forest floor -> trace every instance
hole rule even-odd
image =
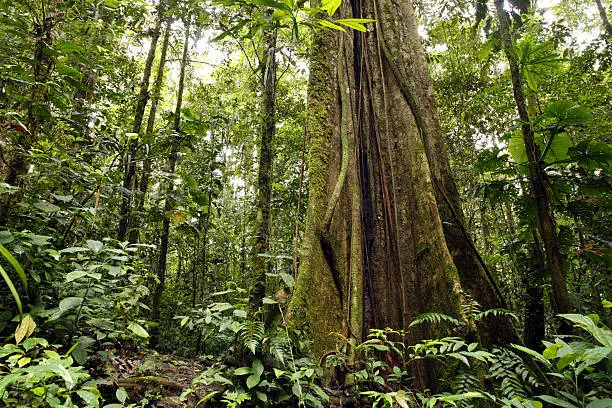
[[[99,387],[107,403],[119,402],[116,390],[122,388],[128,393],[126,404],[135,403],[138,407],[143,406],[155,408],[162,408],[195,407],[205,396],[215,391],[214,387],[198,389],[181,398],[182,393],[191,388],[192,380],[213,363],[201,359],[187,358],[169,354],[160,354],[152,350],[140,349],[122,348],[108,351],[108,355],[103,360],[95,361],[92,370],[92,377],[100,383]]]

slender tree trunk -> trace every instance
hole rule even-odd
[[[54,13],[46,14],[42,11],[40,20],[34,21],[34,35],[35,41],[32,71],[33,83],[26,114],[26,122],[27,130],[20,131],[16,143],[17,151],[14,156],[5,180],[8,184],[15,185],[19,176],[25,174],[28,166],[26,158],[27,153],[37,140],[41,124],[46,117],[44,113],[48,110],[47,103],[47,83],[55,62],[51,53],[44,52],[53,46],[53,30],[57,23]]]
[[[546,187],[546,181],[547,177],[541,157],[541,152],[535,141],[534,132],[532,128],[522,81],[517,60],[512,50],[513,46],[510,30],[510,22],[508,14],[504,9],[504,0],[495,0],[495,4],[503,43],[503,48],[509,64],[512,80],[514,98],[518,109],[519,117],[522,123],[521,127],[529,164],[530,184],[532,194],[535,200],[538,230],[543,242],[546,258],[552,281],[552,305],[555,313],[570,313],[572,309],[563,272],[562,259],[556,235],[555,221]]]
[[[132,130],[132,134],[129,138],[124,159],[125,166],[122,195],[122,201],[117,238],[119,242],[126,239],[130,225],[130,215],[132,204],[132,198],[135,188],[134,184],[136,173],[136,165],[135,156],[137,148],[139,144],[139,136],[141,129],[146,105],[149,98],[149,82],[158,42],[164,17],[165,8],[165,0],[159,0],[155,26],[151,33],[151,41],[144,68],[134,119]]]
[[[274,30],[263,35],[265,42],[261,64],[263,68],[262,77],[263,87],[262,91],[261,104],[260,132],[261,136],[259,147],[258,189],[257,206],[257,216],[255,228],[255,240],[252,257],[252,267],[254,282],[251,303],[255,311],[260,305],[265,295],[266,275],[270,270],[270,259],[259,255],[269,251],[271,212],[271,185],[273,158],[273,142],[276,124],[275,112],[276,58],[276,50],[277,32]]]
[[[172,176],[168,179],[164,209],[164,215],[160,240],[159,258],[157,264],[157,275],[158,283],[155,288],[153,296],[152,311],[152,320],[158,322],[160,317],[160,310],[162,294],[165,288],[165,284],[167,265],[167,256],[169,240],[170,222],[169,214],[174,208],[174,203],[172,197],[174,186],[173,176],[175,172],[179,149],[178,140],[173,140],[169,157],[167,173]],[[172,137],[177,139],[181,132],[180,125],[182,104],[184,89],[184,84],[189,48],[190,24],[191,16],[189,15],[185,22],[185,37],[181,62],[176,106],[174,114],[173,132]],[[159,326],[155,326],[151,332],[150,344],[154,348],[157,344],[159,332]]]
[[[534,230],[533,235],[534,240],[532,246],[532,265],[530,269],[525,283],[527,299],[525,310],[525,322],[524,333],[525,345],[533,350],[542,351],[543,347],[542,341],[545,339],[545,312],[543,300],[544,293],[542,288],[545,281],[544,275],[545,269],[545,257],[536,233]]]
[[[602,21],[602,24],[608,37],[612,37],[612,26],[609,21],[607,15],[606,10],[601,1],[602,0],[596,0],[596,2],[599,14]]]
[[[163,85],[165,64],[167,59],[167,54],[171,32],[171,19],[168,19],[164,36],[159,63],[157,69],[151,100],[151,105],[145,133],[145,142],[149,143],[152,139],[158,105],[161,98],[161,90]],[[136,198],[136,216],[132,218],[132,227],[129,234],[129,242],[132,244],[137,243],[139,239],[142,214],[144,213],[144,206],[152,168],[152,160],[148,151],[143,161],[142,177],[138,185],[138,194]]]
[[[97,85],[98,79],[98,69],[92,68],[85,68],[83,77],[81,83],[83,87],[77,90],[74,97],[75,101],[73,108],[73,113],[76,114],[78,126],[78,132],[84,146],[90,145],[91,141],[90,134],[91,130],[89,126],[89,117],[93,99]],[[88,51],[88,55],[95,55],[95,47],[99,45],[101,36],[102,28],[97,28],[92,36]],[[90,23],[96,23],[100,20],[104,20],[104,8],[102,3],[94,5],[93,17]],[[85,159],[91,161],[91,154],[86,154]],[[84,34],[87,35],[89,30],[86,30]]]
[[[7,172],[3,181],[11,185],[18,185],[20,177],[27,173],[29,164],[27,158],[30,150],[38,140],[38,136],[44,121],[48,119],[50,115],[47,99],[47,84],[55,63],[54,54],[47,52],[53,45],[53,31],[58,23],[56,13],[48,11],[55,9],[55,1],[50,4],[41,6],[39,13],[32,12],[33,24],[34,51],[32,69],[33,83],[27,107],[25,124],[27,129],[15,130],[15,138],[11,143],[14,147],[7,161]],[[0,224],[6,225],[13,202],[18,198],[14,195],[7,195],[2,198],[0,209]]]

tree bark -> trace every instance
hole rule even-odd
[[[167,53],[171,31],[171,19],[168,19],[164,36],[159,63],[157,69],[151,100],[151,105],[145,133],[145,141],[148,142],[152,140],[153,133],[158,105],[161,98],[161,91],[164,79],[164,70],[167,57]],[[144,206],[149,183],[152,166],[152,161],[148,151],[143,161],[142,176],[138,186],[138,194],[136,198],[136,216],[132,218],[133,225],[129,233],[129,242],[133,244],[139,241],[141,218],[144,211]]]
[[[122,196],[122,202],[117,237],[117,241],[125,241],[129,230],[132,204],[132,198],[135,186],[134,182],[136,174],[136,165],[135,156],[137,148],[139,144],[139,136],[141,129],[146,105],[149,98],[149,84],[151,73],[162,25],[164,19],[165,5],[165,0],[159,0],[155,26],[151,33],[151,41],[144,68],[132,129],[133,135],[129,138],[124,159],[125,170],[124,173]]]
[[[334,35],[328,32],[316,34],[310,62],[308,133],[310,137],[309,164],[309,202],[301,265],[291,309],[292,320],[306,325],[312,336],[314,353],[319,356],[334,348],[334,341],[329,332],[338,332],[359,340],[364,339],[369,329],[389,327],[406,330],[406,342],[414,344],[418,339],[442,333],[426,327],[409,328],[410,321],[423,312],[438,312],[459,317],[462,292],[457,271],[446,243],[435,195],[431,166],[422,134],[423,128],[417,110],[435,109],[434,105],[416,106],[404,88],[402,74],[421,86],[427,75],[424,53],[417,31],[417,23],[411,3],[369,0],[358,6],[355,2],[341,8],[342,17],[373,18],[381,23],[375,32]],[[417,365],[414,374],[418,386],[434,388],[437,377],[431,366]],[[400,50],[402,61],[395,63],[385,51],[384,47]]]
[[[380,32],[380,43],[381,58],[388,66],[410,108],[412,114],[423,139],[439,213],[442,223],[446,243],[458,271],[462,286],[484,310],[507,307],[491,273],[478,252],[467,229],[458,191],[452,175],[444,138],[437,113],[432,81],[429,75],[427,62],[418,36],[407,36],[395,23],[400,16],[396,14],[381,12],[378,19],[377,28]],[[485,344],[515,342],[520,342],[518,335],[509,319],[490,318],[480,323],[481,339]],[[409,25],[412,31],[416,30],[416,20],[411,17]]]
[[[261,60],[262,72],[262,85],[260,129],[258,182],[257,215],[255,229],[255,241],[253,247],[251,266],[253,275],[253,289],[251,301],[252,309],[256,310],[260,306],[265,295],[266,275],[270,270],[270,257],[264,257],[260,255],[269,252],[271,212],[271,195],[272,187],[271,183],[273,160],[273,141],[276,127],[275,106],[276,71],[277,67],[276,58],[276,51],[277,31],[273,30],[264,34],[264,47]]]
[[[602,24],[605,30],[605,32],[608,37],[612,37],[612,26],[609,21],[607,15],[606,10],[601,1],[602,0],[596,0],[596,3],[601,20],[602,20]]]
[[[169,240],[170,220],[169,214],[174,208],[174,202],[172,196],[174,188],[174,176],[178,156],[179,144],[179,140],[173,140],[172,142],[167,171],[169,176],[164,207],[164,215],[160,240],[160,245],[159,256],[157,264],[157,275],[158,283],[155,288],[153,296],[152,311],[152,321],[158,321],[160,317],[160,310],[162,294],[165,288],[165,284],[167,265],[167,256]],[[190,24],[191,17],[189,14],[185,22],[185,37],[181,62],[176,105],[174,115],[173,129],[172,138],[177,139],[181,132],[180,126],[182,103],[183,99],[185,75],[189,49]],[[159,335],[159,326],[154,326],[151,332],[150,343],[151,347],[156,347]]]
[[[535,136],[531,123],[518,62],[513,52],[513,45],[510,33],[510,22],[508,14],[504,9],[504,0],[495,0],[495,4],[502,38],[503,46],[509,65],[512,81],[514,98],[522,124],[521,127],[529,164],[529,174],[531,191],[535,201],[537,217],[537,227],[544,246],[547,263],[551,275],[552,287],[552,308],[555,313],[570,313],[572,309],[563,272],[562,259],[556,235],[555,221],[546,187],[546,181],[547,177],[541,157],[541,152],[535,141]]]
[[[31,148],[37,143],[42,124],[50,115],[47,98],[47,83],[51,75],[55,61],[54,54],[47,52],[53,45],[53,31],[58,23],[58,13],[55,13],[56,4],[53,0],[50,5],[44,5],[36,12],[30,9],[32,17],[34,46],[32,69],[33,83],[26,111],[25,129],[14,130],[15,137],[12,142],[13,150],[7,160],[2,152],[2,157],[7,165],[7,171],[3,181],[10,185],[20,185],[20,177],[26,174],[29,166],[27,157]],[[7,225],[13,202],[18,198],[14,195],[8,195],[1,197],[0,214],[0,224]]]

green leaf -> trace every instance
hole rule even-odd
[[[572,101],[554,101],[547,107],[545,112],[547,116],[558,119],[557,126],[578,125],[583,125],[588,123],[592,119],[592,115],[586,110],[576,103]]]
[[[70,202],[75,197],[72,195],[61,195],[53,194],[53,197],[57,199],[59,201],[66,203]]]
[[[238,375],[238,376],[242,375],[251,374],[253,373],[253,371],[251,367],[240,367],[234,370],[234,375]]]
[[[462,362],[467,366],[470,367],[470,365],[468,360],[465,356],[460,353],[449,353],[448,356],[452,357]]]
[[[274,304],[278,303],[277,301],[267,296],[262,299],[263,304]]]
[[[252,374],[247,378],[246,383],[247,387],[250,389],[259,384],[260,380],[260,376],[256,375],[257,374]]]
[[[88,275],[88,272],[84,271],[75,271],[68,273],[66,276],[66,282],[71,282],[78,279]]]
[[[25,289],[28,290],[27,279],[25,272],[20,264],[4,246],[0,244],[0,252],[7,260],[13,267],[19,276]]]
[[[547,163],[557,162],[565,160],[569,158],[568,152],[570,147],[571,142],[570,137],[566,133],[562,133],[554,136],[548,144],[545,149],[545,155],[543,158]]]
[[[63,64],[56,64],[56,68],[57,72],[61,75],[71,77],[69,78],[74,78],[81,79],[84,75],[79,71],[71,67],[67,66]]]
[[[252,364],[253,374],[259,377],[261,376],[264,370],[264,366],[263,365],[259,359],[255,359]]]
[[[562,344],[553,344],[545,349],[542,354],[545,358],[551,360],[557,357],[557,350],[563,346]]]
[[[128,397],[128,395],[124,388],[120,388],[116,390],[115,395],[118,401],[123,404],[127,401]]]
[[[586,408],[607,408],[612,407],[612,399],[599,399],[591,401],[587,404]]]
[[[127,329],[131,331],[136,335],[143,338],[147,338],[149,337],[149,333],[139,324],[135,322],[131,322],[128,326],[128,328]]]
[[[59,251],[59,253],[74,253],[90,251],[90,249],[89,248],[81,247],[71,247],[69,248],[65,248]]]
[[[377,20],[371,19],[357,18],[354,18],[350,19],[339,19],[335,20],[336,23],[341,24],[361,32],[366,32],[367,30],[364,24],[369,23],[376,21]]]
[[[79,306],[83,303],[83,298],[79,297],[68,297],[66,298],[65,298],[60,301],[59,308],[61,312],[65,312],[73,309]]]
[[[21,357],[23,358],[19,359],[17,363],[20,368],[28,364],[31,360],[31,358],[29,357]]]
[[[334,29],[339,31],[346,32],[346,30],[342,27],[330,22],[326,20],[321,19],[317,19],[316,22],[320,25],[325,27]]]
[[[578,314],[560,314],[559,316],[571,321],[576,325],[589,332],[597,340],[604,346],[612,348],[612,331],[607,328],[601,328],[597,327],[593,321],[589,317]]]
[[[33,204],[35,208],[36,208],[42,211],[51,213],[53,212],[57,212],[61,210],[61,208],[57,206],[50,203],[44,202],[37,202]]]
[[[77,44],[69,42],[59,42],[55,44],[55,48],[60,51],[64,53],[79,53],[83,51],[83,48]]]
[[[88,247],[96,253],[98,253],[103,249],[104,245],[102,242],[94,240],[87,240],[86,243]]]
[[[12,282],[12,281],[4,269],[0,265],[0,273],[5,281],[17,305],[17,306],[20,316],[23,316],[23,312],[21,300],[17,291]]]
[[[37,345],[41,345],[45,347],[48,346],[48,342],[46,339],[42,338],[28,338],[23,341],[22,346],[26,352],[28,351]]]
[[[91,392],[84,390],[77,390],[77,395],[83,399],[83,401],[89,405],[87,406],[99,407],[99,403],[98,398],[96,395]]]
[[[326,11],[327,11],[329,17],[332,17],[333,15],[340,6],[342,2],[341,0],[322,0],[320,6],[321,10]],[[329,27],[332,28],[334,27]]]
[[[608,347],[594,347],[585,351],[582,356],[582,359],[588,366],[596,364],[602,360],[608,357],[612,352],[612,348]]]
[[[571,403],[552,396],[546,395],[541,395],[536,397],[539,398],[546,402],[547,402],[554,405],[566,408],[579,408],[575,405]]]
[[[525,144],[522,132],[518,130],[513,132],[508,144],[508,149],[514,161],[519,164],[525,164],[528,160],[527,153],[525,148]]]
[[[15,239],[13,235],[10,231],[0,231],[0,244],[6,244],[11,242]]]
[[[533,350],[526,347],[514,344],[512,344],[512,347],[525,353],[535,358],[539,361],[546,365],[547,367],[551,366],[550,362],[540,354],[537,352]]]
[[[284,284],[289,288],[294,288],[295,284],[295,282],[294,278],[291,274],[287,273],[280,273],[280,276]]]

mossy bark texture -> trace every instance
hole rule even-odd
[[[433,121],[439,133],[430,80],[413,10],[410,1],[368,0],[344,4],[336,17],[374,18],[378,21],[365,34],[355,31],[350,33],[322,32],[315,36],[311,58],[308,107],[309,157],[309,205],[301,265],[291,310],[292,321],[309,329],[315,354],[319,356],[334,348],[334,339],[328,334],[335,331],[362,341],[370,328],[388,327],[407,330],[407,341],[413,343],[422,338],[438,334],[424,329],[407,329],[415,315],[426,312],[440,312],[455,316],[460,314],[461,286],[457,269],[447,246],[436,199],[434,176],[442,172],[428,156],[445,154],[441,134],[433,141],[427,139],[427,121]],[[348,165],[340,196],[336,204],[333,193],[341,176],[343,149],[348,149]],[[418,385],[429,386],[433,380],[431,371],[419,369],[415,373]],[[348,142],[341,141],[345,125]],[[334,208],[330,219],[326,219],[330,208]],[[441,144],[432,148],[431,143]]]
[[[253,246],[252,265],[254,284],[251,302],[251,306],[255,311],[260,306],[265,295],[266,277],[271,268],[269,257],[262,257],[261,254],[268,253],[270,244],[272,183],[273,149],[273,143],[276,125],[276,109],[275,105],[276,73],[277,67],[276,54],[277,30],[273,30],[264,34],[265,42],[261,60],[262,70],[262,86],[260,123],[259,157],[258,180],[257,213],[255,232],[255,241]]]

